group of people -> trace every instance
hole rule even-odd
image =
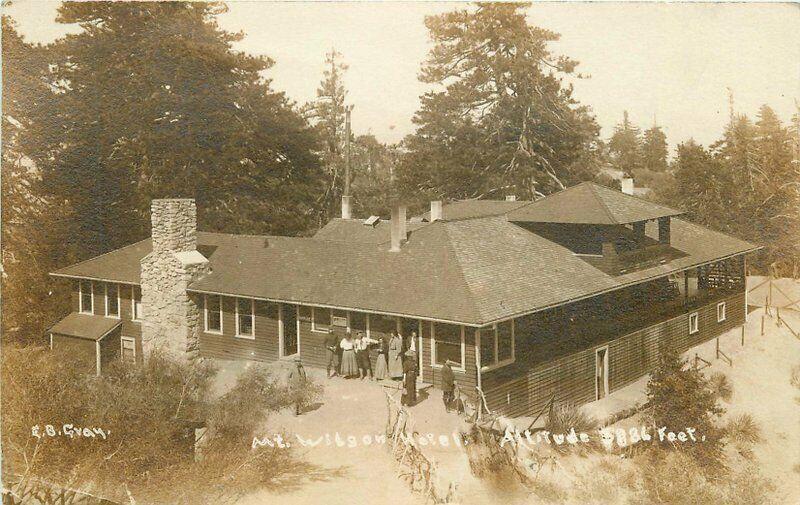
[[[390,379],[403,381],[404,391],[404,402],[408,405],[416,404],[416,383],[418,372],[416,348],[416,332],[411,332],[409,339],[404,339],[397,331],[393,331],[389,338],[372,339],[359,330],[353,335],[350,329],[341,337],[331,328],[324,342],[326,357],[328,378],[339,376],[346,378],[354,378],[376,380]],[[374,346],[377,350],[377,357],[374,370],[370,358],[370,351]]]

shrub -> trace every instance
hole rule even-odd
[[[586,414],[578,407],[570,403],[556,403],[549,414],[544,428],[553,434],[557,434],[568,433],[573,427],[576,433],[584,432],[588,433],[594,430],[598,427],[597,421],[591,416]]]
[[[761,429],[750,414],[745,413],[737,416],[729,420],[725,429],[727,437],[730,441],[740,445],[748,445],[756,443],[761,440]]]
[[[716,398],[721,399],[726,402],[730,402],[733,394],[733,386],[727,375],[721,372],[715,372],[708,378],[708,387],[714,394]]]
[[[792,365],[790,376],[790,384],[796,388],[800,389],[800,364]]]

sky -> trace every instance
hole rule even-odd
[[[530,23],[561,33],[561,40],[551,45],[552,51],[580,61],[578,71],[590,77],[574,81],[576,99],[591,107],[607,139],[627,109],[632,121],[644,130],[655,123],[663,128],[672,146],[690,138],[707,145],[718,139],[729,115],[729,89],[733,94],[734,111],[754,116],[761,104],[770,104],[786,122],[796,110],[800,88],[800,4],[708,4],[570,3],[535,3],[527,10]],[[292,2],[228,1],[229,11],[219,17],[220,26],[229,31],[244,31],[245,37],[235,49],[272,58],[277,63],[265,73],[275,87],[300,104],[313,100],[324,69],[324,55],[334,46],[349,66],[345,76],[349,103],[354,105],[352,123],[355,134],[372,133],[381,141],[394,143],[413,131],[412,117],[419,106],[419,96],[430,88],[416,79],[431,45],[423,18],[467,5],[454,2]],[[22,34],[30,41],[47,42],[80,28],[55,23],[57,2],[17,0],[4,11],[17,21]]]

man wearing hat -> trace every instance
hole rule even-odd
[[[287,385],[294,400],[295,408],[294,415],[296,416],[300,414],[303,401],[303,392],[306,380],[306,372],[302,364],[300,356],[296,355],[293,360],[293,363],[287,374]]]
[[[405,390],[403,396],[404,399],[403,404],[409,406],[415,405],[417,400],[416,395],[417,366],[416,352],[412,349],[408,349],[405,353],[406,358],[403,363],[403,377]]]
[[[339,344],[339,340],[333,328],[329,328],[327,335],[324,342],[327,366],[327,376],[328,378],[339,375],[339,357],[338,352]]]

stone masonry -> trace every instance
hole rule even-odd
[[[196,207],[193,199],[161,199],[152,201],[151,207],[152,239],[152,251],[141,260],[141,279],[143,312],[142,341],[145,357],[152,350],[158,348],[177,356],[193,359],[197,356],[201,313],[200,308],[186,291],[189,284],[210,271],[209,261],[196,250]]]

